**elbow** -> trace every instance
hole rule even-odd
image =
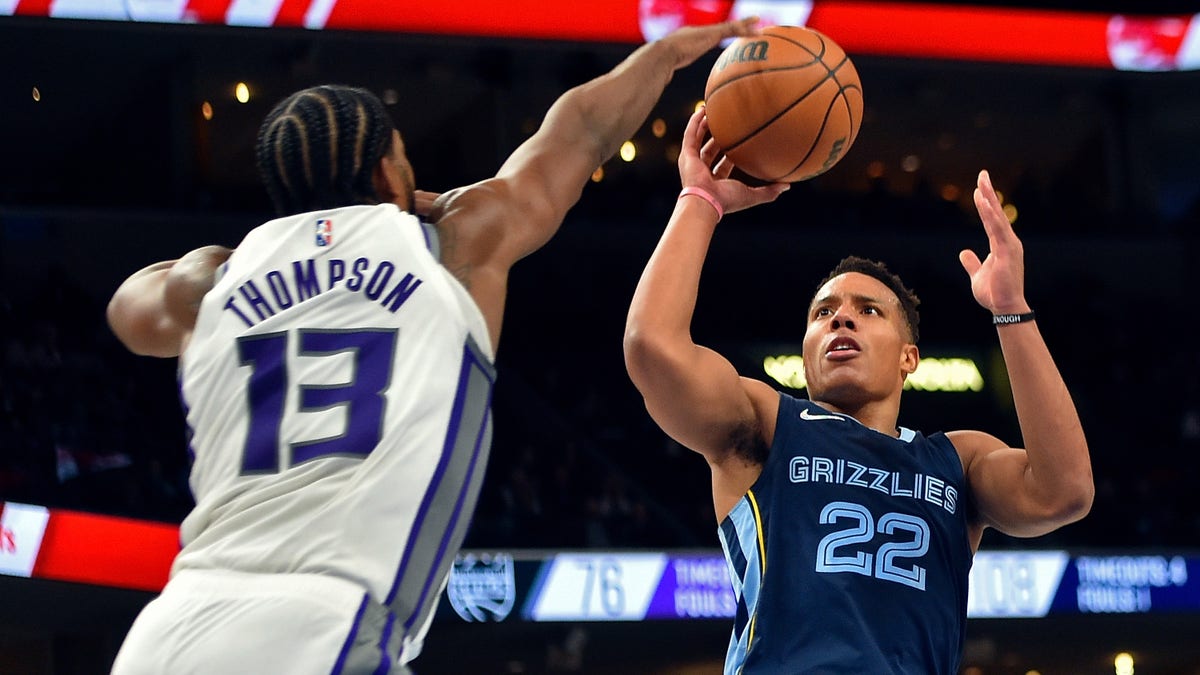
[[[647,368],[649,362],[653,361],[653,341],[648,338],[644,331],[631,323],[626,328],[623,340],[623,351],[626,370],[636,383],[640,374]]]
[[[162,358],[178,356],[178,349],[153,337],[154,331],[158,326],[149,322],[145,317],[140,317],[118,293],[110,301],[106,310],[106,319],[113,334],[123,346],[135,355]]]
[[[647,331],[631,323],[626,328],[623,343],[624,358],[627,372],[635,385],[640,389],[645,378],[658,369],[669,359],[670,352],[664,341],[654,336],[652,332]]]
[[[142,347],[134,337],[133,331],[128,327],[128,313],[119,292],[110,299],[106,309],[106,320],[113,335],[128,349],[135,354],[146,355],[138,348]]]
[[[1078,522],[1088,515],[1094,503],[1095,489],[1090,470],[1086,476],[1065,485],[1060,486],[1058,493],[1046,506],[1046,512],[1043,517],[1045,522],[1053,523],[1055,528]]]
[[[1094,483],[1089,472],[1086,481],[1082,481],[1072,492],[1063,509],[1063,516],[1066,522],[1071,523],[1081,520],[1089,514],[1094,503],[1095,491]]]

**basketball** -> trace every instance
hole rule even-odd
[[[712,137],[738,169],[757,179],[772,182],[795,182],[813,178],[830,169],[845,155],[857,136],[863,116],[863,96],[859,75],[845,52],[830,38],[814,30],[796,26],[775,26],[763,29],[760,35],[738,38],[723,51],[710,72],[705,91],[706,113]]]

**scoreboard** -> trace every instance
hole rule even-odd
[[[737,608],[725,560],[719,552],[565,552],[534,555],[511,552],[461,552],[452,571],[439,618],[472,621],[610,621],[732,619]],[[1068,615],[1101,614],[1200,613],[1200,557],[1173,553],[1129,555],[1073,555],[1065,551],[1019,551],[982,551],[976,554],[970,577],[967,618],[1018,619]]]

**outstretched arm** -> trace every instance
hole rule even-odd
[[[177,260],[159,262],[146,267],[127,278],[112,296],[107,308],[107,318],[114,333],[128,349],[140,355],[163,357],[179,356],[194,327],[201,299],[212,288],[217,268],[227,260],[233,250],[218,246],[207,246],[192,251]]]
[[[703,262],[721,214],[775,199],[788,186],[781,183],[754,189],[727,177],[733,167],[722,159],[715,173],[709,169],[717,151],[714,143],[700,146],[708,126],[702,110],[693,115],[684,136],[679,162],[683,187],[695,189],[700,194],[680,197],[665,231],[638,284],[629,310],[624,342],[626,366],[633,382],[643,396],[648,412],[669,436],[707,458],[713,473],[714,508],[720,521],[755,480],[761,468],[750,459],[749,451],[756,445],[771,442],[779,395],[762,381],[740,377],[730,362],[715,351],[694,343],[690,329]]]
[[[949,435],[963,455],[967,476],[983,523],[1015,536],[1039,536],[1083,517],[1090,510],[1094,489],[1088,447],[1072,398],[1034,321],[996,326],[1026,448],[1009,448],[992,436],[978,432],[959,432]],[[974,198],[989,240],[990,252],[982,262],[972,250],[961,251],[960,260],[971,279],[972,291],[977,301],[995,315],[1030,313],[1024,294],[1023,246],[1013,231],[986,172],[981,172]]]
[[[483,311],[495,344],[498,338],[508,272],[513,263],[544,245],[555,234],[569,208],[576,203],[592,174],[638,129],[654,106],[675,71],[691,63],[729,37],[753,34],[754,18],[699,27],[685,27],[657,41],[642,46],[610,72],[566,92],[551,107],[539,129],[510,156],[494,178],[444,194],[434,206],[431,217],[443,233],[443,262],[466,284]]]

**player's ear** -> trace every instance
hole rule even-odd
[[[372,174],[372,181],[376,196],[381,203],[394,202],[405,194],[405,188],[402,176],[390,155],[384,155],[377,163]]]
[[[903,377],[910,375],[916,370],[920,360],[919,351],[918,347],[913,344],[907,344],[903,346],[901,356],[901,369]]]

